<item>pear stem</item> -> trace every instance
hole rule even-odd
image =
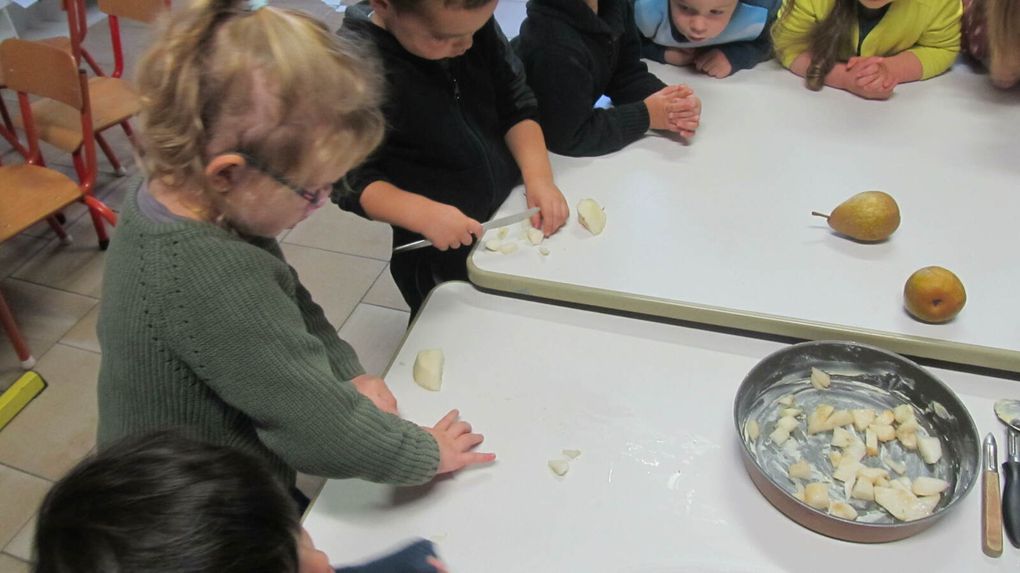
[[[815,216],[822,217],[826,219],[829,219],[829,215],[815,211],[812,211],[811,215]]]

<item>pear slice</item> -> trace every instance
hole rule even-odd
[[[813,215],[826,218],[830,227],[838,233],[862,242],[876,242],[885,240],[894,233],[900,224],[900,212],[896,201],[889,195],[880,191],[868,191],[854,195],[839,205],[828,215],[812,211]]]
[[[587,198],[580,201],[577,206],[577,210],[579,221],[592,235],[599,235],[604,229],[606,222],[606,216],[604,210],[594,199]]]
[[[419,352],[416,357],[412,372],[413,378],[416,383],[423,388],[432,391],[439,391],[442,384],[442,378],[444,363],[444,356],[442,350],[438,349],[427,349]]]

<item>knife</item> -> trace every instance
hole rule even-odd
[[[1002,553],[1002,507],[1000,503],[999,481],[996,442],[994,437],[990,432],[983,441],[984,467],[982,485],[982,536],[983,552],[990,557],[999,557]]]
[[[525,211],[488,221],[482,224],[483,232],[524,220],[539,212],[539,207],[533,207]],[[393,254],[396,254],[431,246],[432,242],[426,239],[417,240],[397,247],[393,250]]]
[[[1003,519],[1006,533],[1011,543],[1016,547],[1020,547],[1020,433],[1014,427],[1010,427],[1007,431],[1008,456],[1002,467],[1005,477],[1002,505]],[[1019,421],[1012,420],[1011,426]]]

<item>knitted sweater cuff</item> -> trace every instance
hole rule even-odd
[[[648,110],[643,101],[640,101],[622,105],[615,108],[618,114],[621,136],[625,142],[631,142],[640,138],[650,128],[650,119]]]

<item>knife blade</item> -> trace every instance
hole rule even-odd
[[[1001,465],[1005,475],[1002,499],[1002,509],[1003,521],[1006,533],[1011,543],[1016,547],[1020,547],[1020,432],[1011,426],[1007,431],[1007,447],[1008,455],[1006,461]],[[1012,420],[1011,425],[1015,423],[1020,424],[1020,420]]]
[[[539,212],[539,207],[533,207],[522,212],[490,220],[482,224],[483,232],[486,232],[495,228],[518,222],[528,218]],[[426,239],[421,239],[396,247],[393,251],[394,254],[405,252],[431,246],[432,242]]]
[[[991,557],[999,557],[1002,553],[1002,507],[1000,503],[999,478],[997,464],[997,455],[996,442],[993,434],[989,433],[983,441],[983,463],[984,467],[982,485],[982,548],[984,553]]]

